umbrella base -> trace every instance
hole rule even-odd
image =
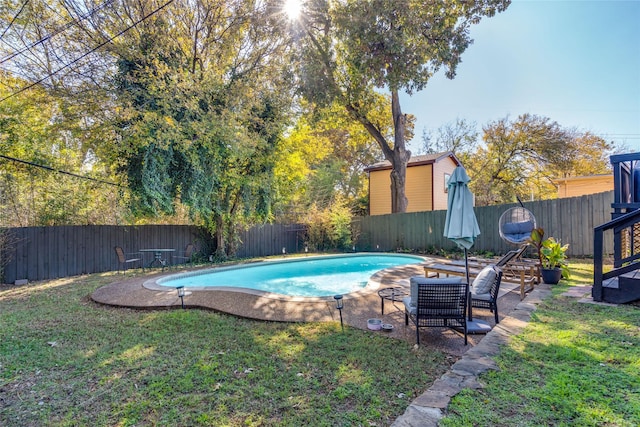
[[[486,322],[482,320],[476,319],[475,318],[471,320],[467,320],[467,334],[486,334],[492,330],[491,326]]]

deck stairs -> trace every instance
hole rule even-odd
[[[629,273],[603,281],[602,286],[602,301],[618,304],[623,304],[632,302],[640,299],[640,271],[634,271],[633,273]]]
[[[614,179],[614,198],[612,220],[606,223],[594,228],[594,285],[592,289],[593,300],[622,304],[640,300],[640,153],[611,155]],[[613,269],[604,273],[603,268],[605,238],[609,239],[613,238]]]

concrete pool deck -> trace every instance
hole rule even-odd
[[[521,302],[518,285],[502,282],[499,299],[499,324],[494,324],[493,314],[484,309],[474,309],[474,318],[486,320],[493,328],[488,334],[468,335],[469,344],[465,346],[462,334],[446,328],[424,328],[420,331],[422,348],[434,348],[452,355],[452,366],[423,393],[411,402],[404,413],[394,421],[392,427],[437,426],[439,420],[445,415],[450,399],[465,388],[479,388],[478,375],[497,367],[493,359],[510,337],[519,334],[526,325],[539,303],[552,292],[548,284],[537,285]],[[242,317],[265,321],[294,322],[339,321],[339,314],[333,298],[308,299],[267,297],[244,292],[213,290],[193,292],[184,298],[185,307],[210,309]],[[367,319],[376,318],[395,326],[392,332],[374,331],[369,332],[392,338],[404,340],[414,345],[417,340],[414,324],[404,325],[404,310],[402,302],[385,301],[385,314],[381,316],[381,301],[376,289],[344,296],[343,320],[345,324],[355,328],[367,330]],[[95,301],[102,304],[138,309],[179,309],[182,303],[175,290],[155,290],[143,285],[150,279],[171,273],[131,278],[99,288],[90,297]],[[424,274],[423,266],[413,264],[386,270],[379,278],[379,287],[402,286],[408,290],[410,277]]]

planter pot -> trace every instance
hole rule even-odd
[[[549,284],[557,284],[560,280],[562,275],[562,271],[560,268],[548,269],[542,268],[541,271],[541,275],[544,283]]]

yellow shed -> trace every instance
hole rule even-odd
[[[407,171],[405,191],[408,202],[407,212],[413,212],[439,210],[447,209],[447,180],[455,168],[460,162],[452,152],[412,156],[407,165]],[[369,176],[369,215],[381,215],[391,213],[391,184],[390,173],[392,169],[390,161],[383,161],[370,166],[365,169]]]
[[[610,191],[614,190],[614,181],[613,174],[598,174],[600,175],[581,176],[555,179],[553,182],[558,188],[558,198],[574,197],[591,194]]]

